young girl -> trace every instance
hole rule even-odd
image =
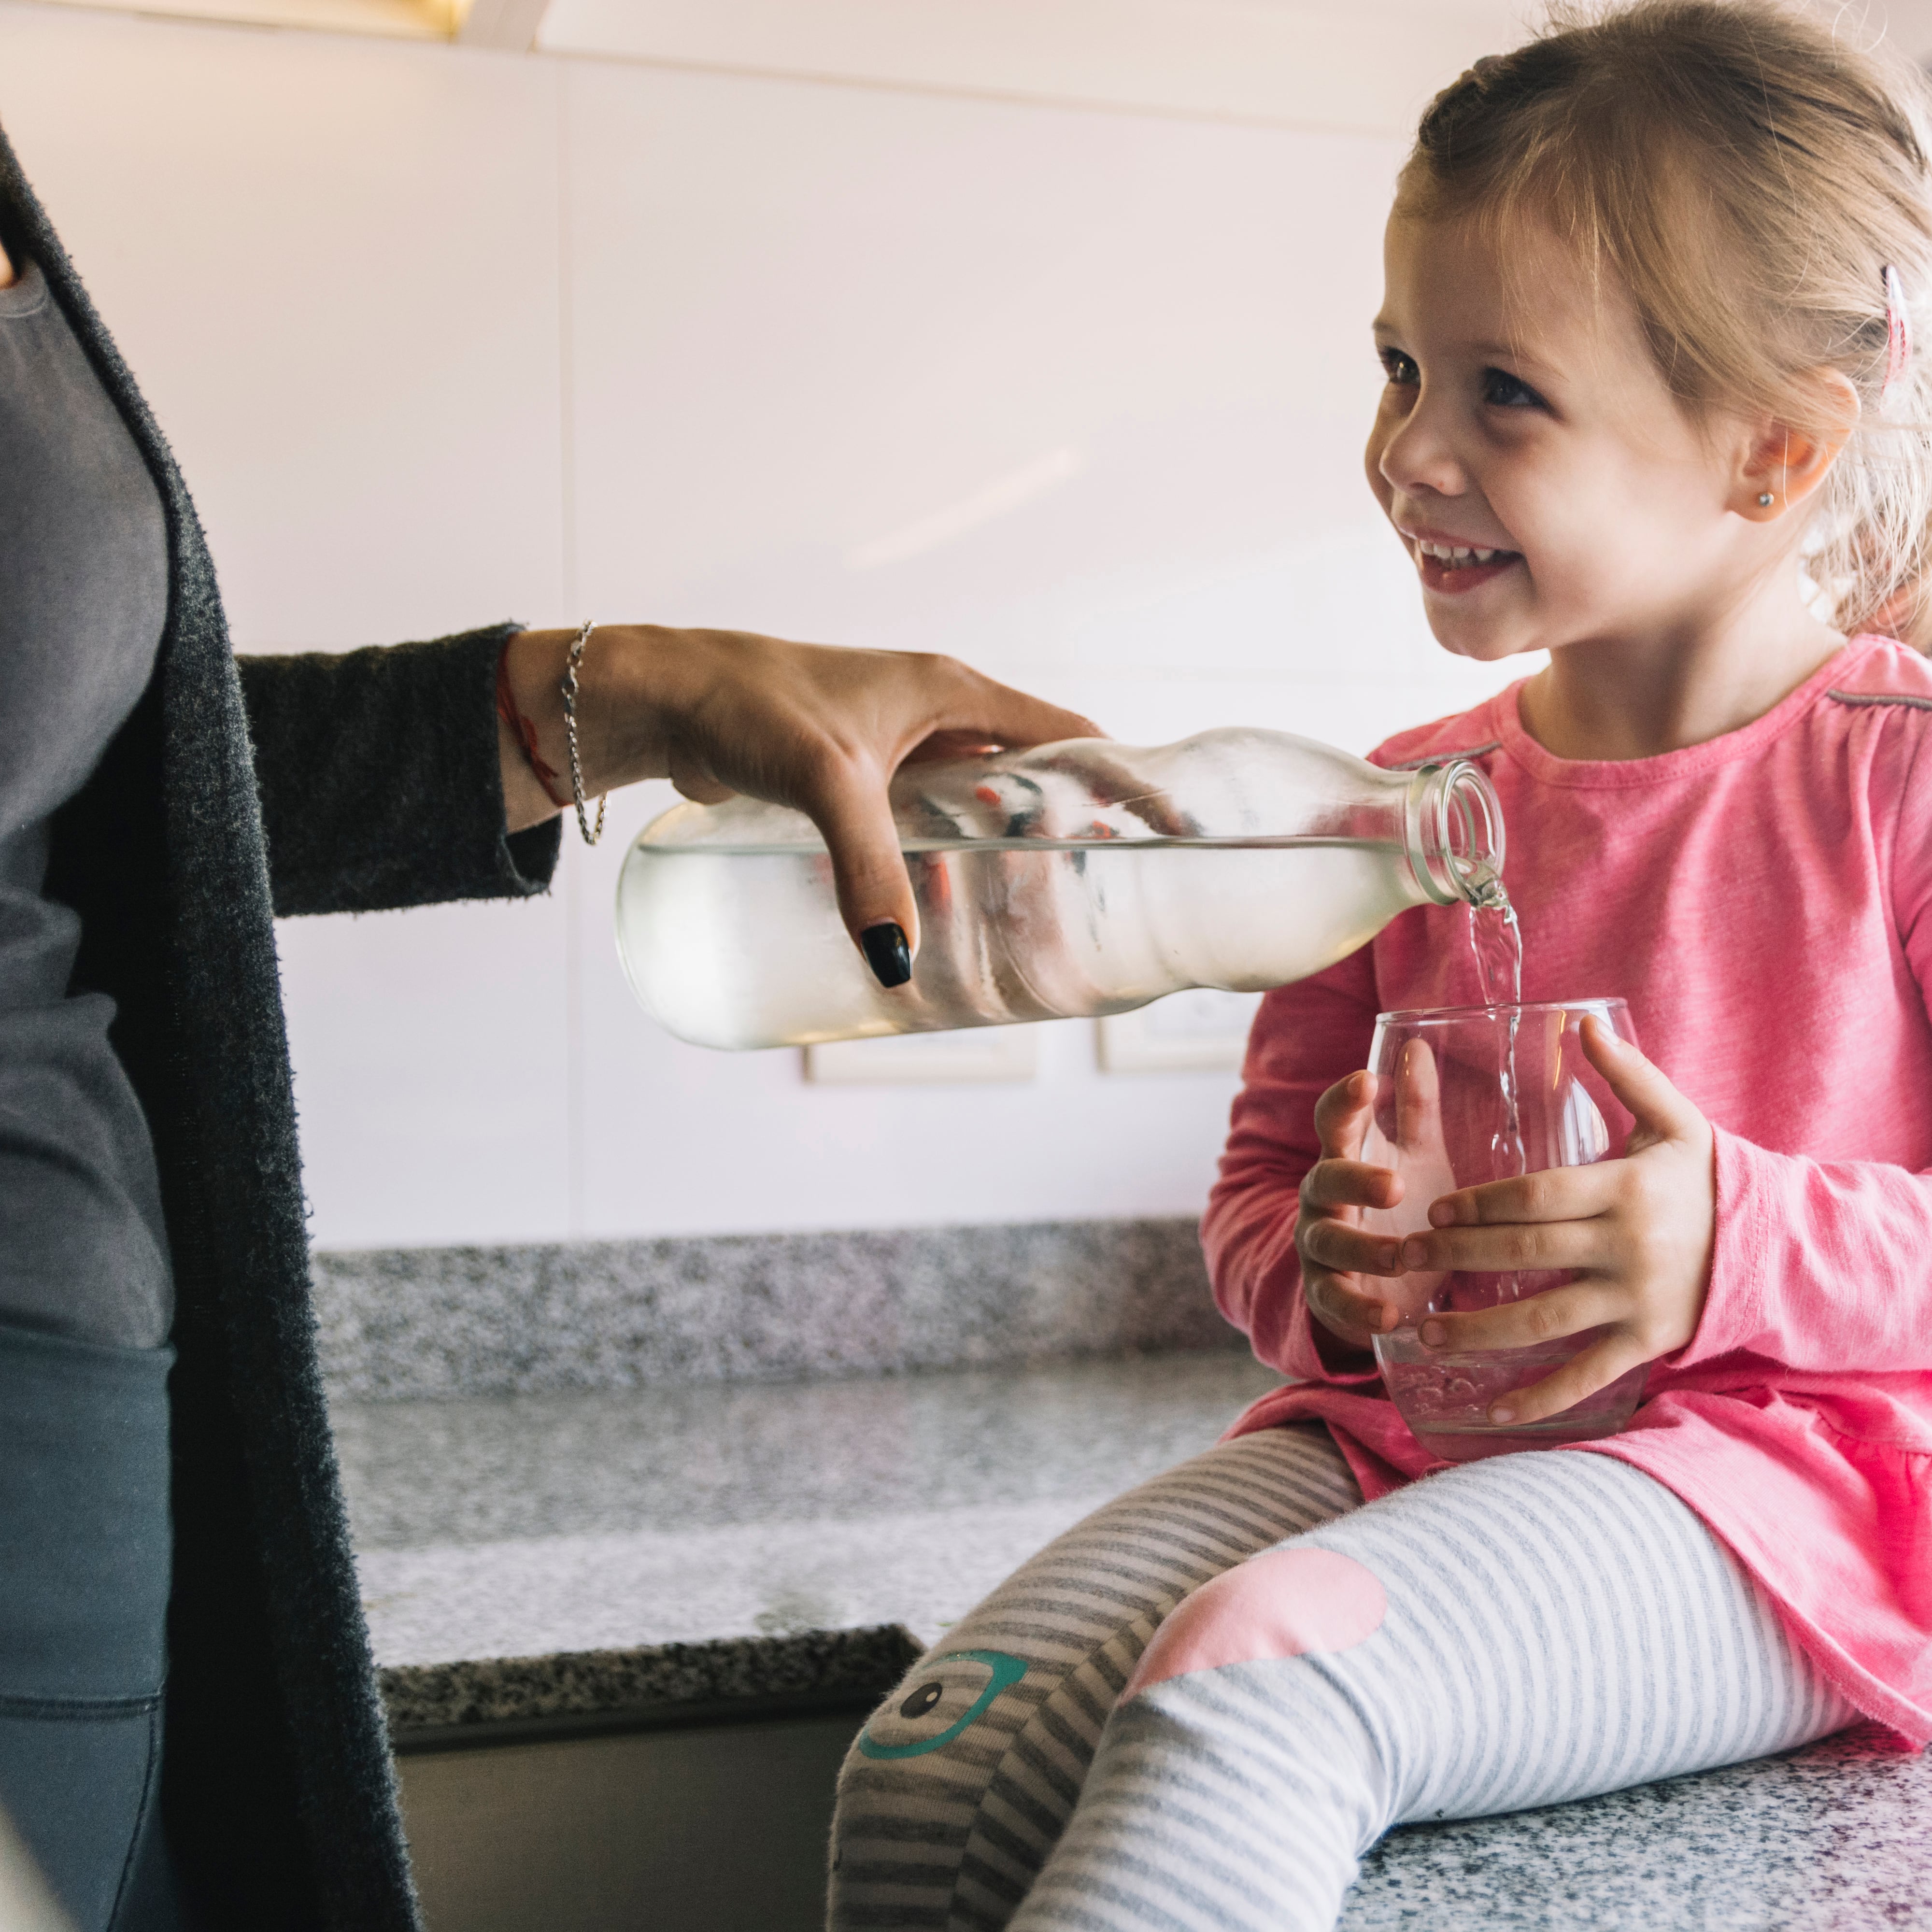
[[[866,1729],[842,1776],[831,1895],[834,1927],[1296,1929],[1332,1926],[1360,1854],[1393,1824],[1544,1804],[1796,1746],[1866,1715],[1914,1746],[1932,1738],[1932,669],[1856,621],[1918,578],[1932,490],[1932,385],[1911,351],[1907,303],[1932,292],[1928,140],[1916,83],[1769,0],[1644,0],[1478,64],[1430,107],[1390,220],[1376,344],[1387,380],[1366,454],[1369,482],[1416,567],[1430,625],[1446,649],[1487,661],[1547,650],[1549,668],[1466,715],[1398,736],[1377,754],[1390,766],[1456,754],[1480,760],[1503,801],[1530,999],[1624,995],[1644,1051],[1595,1035],[1588,1050],[1637,1123],[1622,1158],[1450,1194],[1402,1241],[1361,1221],[1398,1196],[1395,1176],[1356,1160],[1372,1094],[1363,1065],[1376,1012],[1478,1000],[1465,908],[1413,910],[1340,966],[1270,995],[1258,1022],[1204,1237],[1221,1306],[1294,1382],[1255,1405],[1217,1448],[1109,1505],[1032,1560],[916,1666]],[[1442,1468],[1384,1400],[1368,1345],[1397,1318],[1382,1285],[1408,1270],[1570,1269],[1574,1282],[1527,1302],[1425,1321],[1425,1346],[1486,1348],[1601,1331],[1567,1366],[1492,1408],[1496,1421],[1535,1422],[1646,1361],[1649,1399],[1617,1437]]]

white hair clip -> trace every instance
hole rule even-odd
[[[1882,270],[1888,332],[1888,352],[1886,375],[1881,392],[1880,407],[1882,412],[1910,361],[1913,347],[1910,317],[1901,278],[1894,266],[1887,264]]]

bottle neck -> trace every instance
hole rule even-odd
[[[1504,829],[1500,801],[1487,776],[1472,760],[1459,758],[1418,770],[1408,790],[1405,814],[1406,856],[1411,872],[1421,896],[1432,903],[1484,904],[1498,897],[1504,856]]]

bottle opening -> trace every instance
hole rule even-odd
[[[1504,857],[1504,830],[1500,801],[1485,772],[1468,759],[1457,758],[1418,770],[1410,790],[1407,818],[1408,860],[1418,886],[1436,904],[1468,903],[1480,906],[1502,899],[1501,875]]]

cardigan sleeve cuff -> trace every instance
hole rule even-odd
[[[547,890],[561,849],[560,820],[512,835],[506,830],[494,691],[497,658],[519,626],[508,622],[435,640],[342,652],[242,658],[238,660],[254,747],[276,914],[280,915],[382,910],[455,900],[524,897]]]

